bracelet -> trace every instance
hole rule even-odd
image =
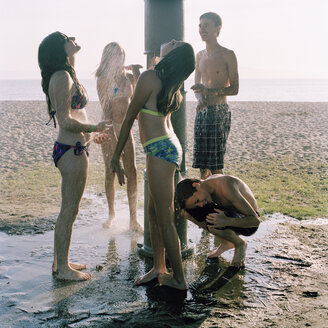
[[[95,126],[91,124],[90,125],[90,126],[88,130],[87,129],[87,133],[92,133],[94,130]]]

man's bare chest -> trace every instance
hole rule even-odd
[[[226,72],[227,68],[227,66],[225,60],[221,57],[217,57],[219,56],[213,57],[203,56],[199,63],[199,68],[202,73],[217,73],[221,71],[222,72]]]

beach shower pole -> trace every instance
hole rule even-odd
[[[173,39],[178,40],[184,40],[184,31],[183,0],[145,0],[145,53],[147,56],[147,68],[150,68],[154,63],[154,59],[160,55],[160,45]],[[183,101],[179,110],[173,113],[171,117],[174,130],[181,144],[183,152],[183,158],[180,169],[181,176],[186,176],[185,158],[185,154],[187,146],[186,137],[186,115],[185,92],[182,87]],[[147,173],[145,169],[144,174],[144,244],[138,244],[138,253],[143,256],[152,257],[152,250],[149,232],[148,213],[148,184]],[[183,259],[193,253],[193,248],[188,248],[187,237],[187,221],[180,214],[175,213],[175,222],[181,245],[181,252]],[[177,171],[175,175],[175,185],[180,179],[180,175]]]

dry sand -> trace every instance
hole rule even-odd
[[[226,159],[227,169],[235,164],[246,164],[253,161],[261,162],[268,159],[284,157],[284,162],[288,161],[301,165],[314,161],[324,163],[328,163],[328,125],[327,121],[328,103],[256,102],[231,102],[232,125],[227,147]],[[10,174],[20,168],[24,168],[39,164],[47,164],[47,169],[59,184],[60,178],[51,158],[53,142],[56,138],[57,130],[51,125],[45,126],[48,119],[46,105],[44,101],[1,101],[0,106],[0,130],[2,141],[0,149],[0,184],[2,179],[15,179],[15,175]],[[8,198],[0,202],[0,228],[8,222],[20,224],[28,220],[37,218],[51,217],[52,226],[58,211],[59,194],[56,200],[45,191],[40,193],[38,203],[28,197],[25,193],[12,207],[10,196],[5,193],[4,198]],[[190,169],[192,162],[193,138],[193,131],[196,102],[188,102],[186,107],[187,113],[187,139],[186,166]],[[103,160],[100,146],[92,143],[90,147],[90,168],[94,163],[101,171],[103,167]],[[133,128],[136,144],[137,163],[140,169],[144,167],[145,157],[139,139],[137,121]],[[101,108],[98,102],[90,102],[87,111],[90,122],[98,122],[101,117]],[[89,173],[89,179],[95,171],[91,169]],[[139,189],[141,197],[143,189],[140,184]]]
[[[261,161],[272,157],[289,156],[291,160],[300,163],[311,161],[328,162],[328,103],[266,102],[230,102],[232,114],[232,125],[227,147],[226,160],[238,162]],[[0,150],[0,168],[1,172],[22,166],[30,165],[38,163],[51,163],[52,146],[57,132],[51,125],[46,127],[45,123],[48,119],[45,101],[1,101],[0,106],[0,131],[2,140]],[[196,102],[187,102],[187,135],[188,141],[187,164],[191,163],[192,157],[194,117]],[[97,122],[101,115],[101,109],[98,102],[90,102],[87,109],[88,116],[91,122]],[[143,163],[145,157],[139,141],[137,123],[133,129],[136,141],[137,163]],[[92,144],[90,161],[102,161],[101,151],[99,146]]]

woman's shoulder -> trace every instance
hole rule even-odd
[[[54,78],[70,78],[70,75],[68,71],[64,70],[59,70],[55,72],[54,72],[52,76]]]
[[[49,85],[49,88],[52,89],[56,90],[69,88],[72,86],[73,82],[71,77],[68,72],[64,70],[59,70],[61,71],[56,71],[51,77]]]
[[[156,73],[156,71],[152,70],[147,70],[143,72],[142,72],[138,79],[138,84],[142,83],[143,84],[153,85],[153,86],[158,84],[159,82],[160,84],[160,80],[158,77]]]
[[[157,75],[155,70],[150,69],[148,70],[147,70],[141,73],[139,78],[148,79],[158,79]]]
[[[59,70],[61,71],[56,71],[51,77],[51,82],[57,83],[58,82],[65,84],[70,82],[72,80],[70,75],[67,71],[63,70]]]

